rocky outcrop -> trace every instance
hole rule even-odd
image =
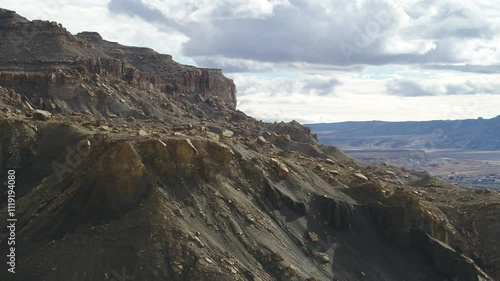
[[[124,46],[103,40],[99,34],[87,32],[74,36],[57,23],[45,21],[28,21],[7,10],[0,10],[0,37],[3,38],[0,43],[0,86],[13,88],[24,95],[32,104],[44,109],[68,114],[81,111],[98,112],[103,115],[137,115],[137,109],[150,102],[143,100],[128,100],[120,93],[104,100],[93,99],[91,95],[106,92],[120,84],[138,91],[153,92],[155,96],[172,97],[176,95],[184,95],[184,99],[194,102],[203,102],[209,99],[217,100],[234,110],[236,106],[236,90],[233,81],[225,77],[220,69],[204,69],[179,64],[172,60],[172,56],[159,54],[150,49]],[[89,82],[95,83],[89,94],[79,89],[82,84],[89,84]],[[146,115],[153,111],[165,111],[156,104],[152,104],[146,111]],[[40,99],[54,103],[53,107],[40,105]],[[121,108],[117,108],[116,102],[121,103]],[[81,104],[86,104],[84,109]]]
[[[387,237],[403,244],[410,245],[410,229],[413,228],[428,234],[444,243],[449,243],[448,233],[448,229],[445,221],[434,215],[429,211],[423,210],[422,207],[410,204],[406,205],[386,206],[379,202],[370,203],[370,209],[382,231]]]
[[[0,26],[21,22],[27,22],[29,21],[25,18],[20,16],[16,13],[13,11],[8,10],[0,8]]]
[[[317,135],[311,133],[311,128],[304,126],[299,123],[295,121],[292,121],[287,123],[284,122],[268,124],[267,126],[269,130],[275,132],[276,134],[289,135],[290,139],[298,142],[312,144],[318,143]]]
[[[448,278],[448,280],[467,281],[483,281],[492,280],[479,268],[474,263],[471,259],[457,252],[446,244],[432,237],[421,231],[412,228],[411,233],[411,238],[413,246],[423,251],[431,261],[435,268],[444,273]]]
[[[206,98],[211,97],[216,97],[225,102],[233,109],[236,107],[236,89],[234,83],[223,75],[221,69],[198,68],[190,66],[181,65],[172,60],[171,55],[163,55],[146,48],[142,48],[123,46],[116,43],[103,40],[99,34],[94,32],[83,32],[76,35],[103,49],[104,53],[112,57],[125,61],[137,69],[139,71],[130,71],[126,74],[129,82],[139,85],[144,85],[144,82],[148,83],[164,92],[171,93],[198,94]]]
[[[49,112],[42,110],[34,110],[31,114],[33,119],[35,120],[39,120],[44,121],[49,120],[52,116],[53,115]]]
[[[127,143],[120,143],[115,146],[108,152],[97,159],[91,172],[87,173],[73,200],[72,207],[79,212],[107,212],[118,211],[129,207],[138,202],[144,194],[150,190],[152,183],[147,177],[145,166],[143,165],[141,157],[133,146]]]
[[[336,229],[341,230],[349,230],[352,226],[352,221],[354,209],[353,205],[347,202],[341,201],[335,199],[322,196],[317,196],[312,199],[314,206],[322,218],[330,224]]]

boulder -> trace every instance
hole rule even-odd
[[[290,172],[286,165],[277,159],[275,158],[271,158],[271,162],[276,170],[279,177],[286,177]]]
[[[229,130],[224,130],[220,133],[220,137],[223,138],[230,138],[234,136],[234,132]]]
[[[325,253],[314,251],[312,254],[313,256],[323,263],[329,263],[330,261],[330,259],[326,253]]]
[[[356,178],[355,179],[362,181],[368,181],[368,178],[364,175],[363,174],[358,172],[359,173],[355,173],[352,175]]]
[[[234,153],[230,147],[221,143],[211,142],[209,142],[206,147],[207,151],[207,153],[213,157],[213,159],[220,163],[223,167],[229,164],[234,157]]]
[[[318,235],[314,232],[308,232],[308,236],[311,241],[314,242],[318,242],[319,240],[319,239]]]
[[[337,163],[333,160],[328,158],[324,160],[326,161],[325,162],[331,165],[335,165]]]
[[[257,143],[261,145],[264,145],[268,143],[266,139],[262,136],[259,136],[257,139]]]
[[[49,120],[52,116],[52,115],[50,112],[42,110],[37,109],[32,111],[31,115],[34,120],[38,120],[43,121]]]
[[[335,176],[339,174],[339,171],[337,170],[331,170],[328,172],[330,175],[334,175]]]
[[[110,130],[109,126],[102,125],[104,126],[100,126],[99,125],[98,130],[103,131],[110,131]]]

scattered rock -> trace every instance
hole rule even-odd
[[[44,121],[49,120],[52,116],[52,114],[50,112],[42,110],[36,109],[37,110],[33,110],[31,114],[33,119],[36,120]]]
[[[86,139],[82,140],[78,143],[78,148],[85,149],[87,149],[91,147],[91,143],[90,140]]]
[[[368,181],[368,178],[364,175],[363,174],[358,172],[359,173],[354,173],[353,176],[358,180],[364,181]]]
[[[178,261],[174,261],[172,265],[172,270],[175,274],[179,275],[182,274],[183,270],[183,265],[179,262]]]
[[[138,131],[138,136],[147,136],[148,134],[145,130],[141,129]]]
[[[292,278],[298,275],[298,271],[297,268],[292,265],[288,266],[287,266],[284,271],[286,276],[290,278]]]
[[[126,121],[129,122],[134,122],[136,119],[134,117],[130,116],[126,118]]]
[[[247,221],[252,224],[255,223],[255,219],[249,214],[247,214],[246,217]]]
[[[332,165],[335,165],[337,163],[335,161],[329,158],[325,159],[325,162]]]
[[[197,237],[195,236],[191,236],[191,239],[199,246],[197,247],[203,248],[204,246],[203,242]]]
[[[100,126],[99,125],[98,130],[102,131],[106,131],[107,132],[111,130],[109,126],[108,126],[102,125],[104,126]]]
[[[324,263],[329,263],[330,261],[330,259],[326,253],[325,253],[314,251],[312,255],[320,261]]]
[[[390,171],[385,171],[385,175],[386,174],[394,178],[396,177],[396,174],[394,172]]]
[[[171,129],[174,131],[185,131],[193,129],[193,125],[191,123],[187,123],[189,124],[175,126]]]
[[[335,176],[339,174],[340,172],[336,170],[330,170],[329,173],[330,174]]]
[[[311,241],[314,242],[318,242],[319,240],[319,239],[318,235],[314,232],[308,232],[308,236]]]
[[[324,165],[318,164],[315,166],[315,170],[316,169],[320,171],[324,171],[326,169],[322,166]]]
[[[234,132],[229,130],[224,130],[220,135],[221,138],[232,138],[234,136]]]
[[[257,143],[261,145],[264,145],[268,143],[266,139],[262,136],[259,136],[257,139]]]
[[[277,262],[284,261],[284,258],[278,253],[273,252],[272,255],[272,259],[275,261],[279,261]]]
[[[279,177],[286,177],[289,173],[290,172],[286,165],[282,163],[282,162],[275,158],[271,158],[271,162],[273,163]]]

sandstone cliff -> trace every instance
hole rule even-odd
[[[73,111],[85,111],[93,113],[122,115],[127,106],[129,110],[125,115],[149,115],[150,111],[159,114],[158,118],[165,118],[158,106],[147,101],[152,97],[165,101],[181,94],[186,99],[213,99],[224,103],[229,109],[236,109],[236,91],[234,83],[223,75],[220,69],[204,69],[178,64],[168,55],[162,55],[150,49],[124,46],[103,40],[98,34],[86,32],[73,36],[58,23],[45,21],[28,21],[10,11],[2,10],[0,14],[0,56],[0,85],[20,91],[33,106],[38,106],[50,111],[69,113]],[[138,110],[134,107],[135,101],[129,101],[130,91],[147,91],[150,98],[139,95],[133,97],[146,107]]]

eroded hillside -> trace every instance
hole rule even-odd
[[[3,38],[15,38],[0,42],[0,161],[4,178],[7,168],[16,170],[17,265],[15,274],[1,270],[1,280],[273,280],[492,280],[500,278],[499,223],[500,197],[498,192],[465,190],[430,176],[390,166],[362,163],[351,158],[335,147],[321,146],[309,129],[295,122],[269,124],[258,121],[237,110],[234,84],[218,70],[208,70],[177,64],[168,56],[150,50],[123,46],[103,40],[96,33],[70,34],[57,24],[45,22],[30,22],[8,11],[0,10],[0,33]],[[7,221],[6,192],[1,199],[0,221]],[[4,238],[0,243],[3,259],[9,250]],[[42,40],[50,49],[41,47]]]

